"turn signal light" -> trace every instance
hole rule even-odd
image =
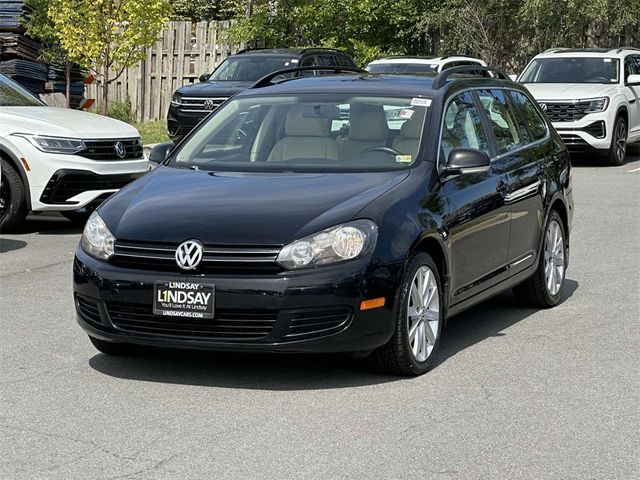
[[[26,171],[29,172],[31,170],[29,164],[28,164],[26,159],[21,157],[20,159]]]
[[[364,311],[383,307],[385,304],[385,297],[378,297],[380,298],[371,299],[362,301],[360,305],[360,310]]]

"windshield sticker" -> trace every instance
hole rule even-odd
[[[412,161],[412,156],[410,155],[396,155],[396,162],[399,163],[411,163]]]
[[[411,106],[421,106],[428,107],[431,105],[432,101],[431,99],[414,97],[411,101]]]
[[[412,109],[402,109],[399,114],[399,117],[403,119],[410,119],[412,116],[414,112]]]
[[[606,63],[611,63],[612,61],[612,59],[608,58],[603,59],[603,62]]]
[[[299,63],[299,59],[291,59],[291,63],[295,64]]]

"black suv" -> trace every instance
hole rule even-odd
[[[167,118],[167,129],[170,137],[176,144],[185,136],[204,118],[230,97],[249,87],[258,80],[266,75],[276,71],[289,68],[318,65],[323,66],[356,67],[352,58],[339,50],[320,48],[305,48],[303,49],[245,49],[227,58],[210,74],[205,74],[200,77],[200,83],[180,87],[173,95]],[[310,75],[316,72],[305,72]]]
[[[387,76],[350,72],[272,82],[283,71],[270,75],[225,103],[173,150],[157,169],[122,189],[98,208],[86,225],[74,262],[74,298],[79,322],[99,350],[109,354],[129,354],[136,345],[222,350],[302,352],[372,352],[371,358],[387,371],[409,375],[422,374],[432,366],[444,324],[451,316],[511,287],[523,303],[545,308],[560,303],[568,260],[570,227],[573,211],[570,164],[565,146],[526,89],[492,68],[472,66],[451,68],[435,77]],[[495,79],[462,74],[470,69],[495,72]],[[164,156],[172,144],[158,145],[151,155]]]

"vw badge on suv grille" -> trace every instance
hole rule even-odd
[[[213,110],[215,107],[215,102],[212,100],[210,99],[205,101],[203,106],[205,110]]]
[[[126,156],[126,150],[124,145],[121,141],[117,141],[114,146],[114,150],[117,156],[122,159]]]
[[[175,256],[176,262],[179,267],[184,270],[193,270],[201,263],[203,256],[203,244],[197,240],[187,240],[179,245],[176,251]]]
[[[542,111],[546,112],[548,107],[546,103],[539,103],[539,105]]]

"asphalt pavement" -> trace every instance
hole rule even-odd
[[[563,301],[555,310],[520,309],[509,292],[453,318],[443,336],[437,367],[421,378],[405,379],[372,373],[363,361],[342,356],[256,355],[156,352],[137,358],[113,358],[97,353],[74,320],[71,291],[71,263],[81,230],[61,217],[33,216],[21,234],[0,235],[0,479],[296,479],[300,478],[427,479],[595,479],[638,480],[640,473],[640,156],[637,152],[624,167],[593,166],[588,158],[577,161],[573,174],[575,210],[571,260]]]

